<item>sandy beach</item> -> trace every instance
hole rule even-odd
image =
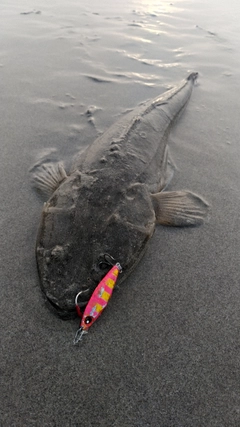
[[[0,32],[0,122],[1,166],[0,170],[1,284],[0,290],[1,350],[0,427],[204,427],[234,427],[240,425],[239,330],[240,314],[239,225],[240,196],[239,93],[239,52],[238,3],[233,0],[223,5],[215,0],[160,2],[133,1],[116,4],[109,0],[93,3],[57,0],[52,6],[46,0],[4,3],[0,7],[2,21]],[[203,196],[211,206],[211,217],[205,224],[196,228],[170,228],[158,226],[144,256],[136,269],[122,285],[117,288],[105,312],[79,346],[73,346],[73,339],[79,324],[78,320],[63,321],[53,314],[46,305],[40,289],[35,258],[35,243],[43,202],[31,186],[31,171],[45,160],[62,161],[68,169],[73,158],[103,132],[125,112],[147,99],[153,98],[186,77],[190,71],[199,71],[199,78],[186,109],[170,135],[168,148],[177,168],[168,190],[186,189]]]

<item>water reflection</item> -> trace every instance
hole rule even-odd
[[[180,0],[176,0],[173,2],[166,0],[162,0],[161,2],[158,0],[140,0],[140,4],[144,6],[144,10],[150,15],[153,17],[157,17],[160,14],[170,14],[181,8],[177,7],[177,3],[181,4],[185,1],[184,0],[178,1]]]

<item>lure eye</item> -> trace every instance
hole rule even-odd
[[[85,323],[85,324],[89,325],[92,321],[93,318],[91,316],[87,316],[84,321]]]

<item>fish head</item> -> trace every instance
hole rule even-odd
[[[118,191],[105,182],[104,186],[97,180],[87,178],[85,182],[76,175],[68,178],[56,191],[44,206],[37,240],[36,251],[38,270],[42,289],[47,299],[61,317],[69,318],[76,315],[75,302],[76,295],[81,292],[77,303],[81,306],[85,306],[95,288],[110,269],[113,262],[119,262],[123,268],[119,282],[123,280],[137,263],[142,252],[153,232],[155,221],[154,213],[150,209],[149,200],[145,200],[144,195],[139,195],[139,189],[128,191]]]

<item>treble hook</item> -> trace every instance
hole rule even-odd
[[[74,346],[75,345],[80,341],[82,340],[82,336],[88,332],[86,330],[85,332],[81,326],[77,331],[75,337],[73,341]],[[82,314],[80,308],[78,304],[78,297],[83,293],[89,291],[89,289],[80,291],[76,296],[75,299],[75,306],[79,317],[82,317]]]
[[[84,292],[82,291],[81,291],[76,295],[75,300],[75,306],[79,305],[78,304],[78,297]]]
[[[89,287],[88,289],[80,291],[76,296],[75,299],[75,305],[77,313],[80,318],[82,317],[82,313],[79,305],[78,304],[78,298],[82,293],[87,292],[89,291]]]
[[[75,345],[80,341],[81,341],[84,334],[88,334],[86,333],[88,332],[81,327],[77,330],[75,337],[73,341],[74,346]]]

